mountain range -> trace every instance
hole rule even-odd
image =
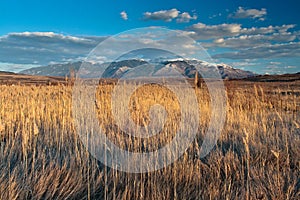
[[[78,71],[83,65],[87,70],[86,74],[93,74],[94,77],[97,77],[97,73],[104,78],[121,78],[123,75],[131,70],[140,66],[144,66],[147,67],[148,62],[144,60],[140,59],[132,59],[128,60],[124,60],[110,63],[101,63],[103,64],[87,62],[83,63],[84,62],[77,62],[62,64],[56,64],[45,66],[40,67],[36,67],[21,71],[20,73],[31,75],[48,76],[70,76],[70,71]],[[155,61],[155,72],[156,74],[160,73],[164,74],[171,69],[175,70],[184,76],[188,78],[194,78],[197,70],[205,73],[205,77],[215,74],[217,70],[223,79],[239,79],[252,77],[256,75],[256,74],[252,72],[234,68],[228,65],[224,64],[212,64],[204,61],[193,59],[182,59],[175,59],[163,60]],[[201,77],[201,74],[198,75]]]

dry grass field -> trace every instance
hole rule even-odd
[[[56,85],[24,85],[20,84],[8,85],[0,85],[0,199],[112,199],[237,199],[288,199],[293,200],[300,199],[300,81],[284,82],[266,82],[226,81],[227,105],[227,114],[224,128],[216,146],[206,158],[199,158],[199,152],[210,117],[210,104],[208,92],[204,87],[195,89],[201,114],[199,122],[200,126],[195,140],[181,157],[177,161],[165,168],[152,172],[140,174],[131,174],[108,168],[92,157],[83,145],[77,134],[72,113],[72,86],[60,84]],[[141,124],[149,122],[147,113],[151,105],[158,103],[164,106],[169,114],[162,133],[147,140],[130,137],[120,131],[115,125],[111,110],[111,96],[114,84],[103,84],[98,87],[97,94],[97,105],[99,120],[107,135],[113,142],[122,148],[137,152],[144,150],[154,151],[172,140],[180,119],[180,107],[173,93],[157,85],[147,85],[137,90],[131,98],[129,107],[134,121]]]

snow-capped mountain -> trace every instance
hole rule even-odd
[[[185,59],[180,58],[176,59],[164,59],[156,60],[153,62],[148,62],[144,60],[139,59],[135,59],[125,60],[109,63],[98,64],[92,63],[87,63],[85,62],[82,66],[82,62],[78,62],[65,64],[57,64],[40,67],[33,68],[22,71],[21,73],[34,75],[53,76],[68,76],[71,70],[78,71],[84,68],[86,75],[91,74],[95,77],[99,77],[101,73],[103,78],[120,78],[133,69],[138,68],[144,67],[146,68],[141,70],[146,70],[148,64],[155,65],[154,69],[154,73],[159,74],[169,74],[172,70],[186,77],[191,78],[195,77],[196,73],[198,70],[200,78],[204,73],[204,77],[215,77],[216,72],[217,74],[218,72],[223,79],[238,79],[251,77],[256,75],[252,72],[234,68],[228,65],[224,64],[218,64],[210,63],[203,61],[195,59]]]

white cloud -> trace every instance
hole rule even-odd
[[[296,36],[291,33],[272,33],[274,34],[264,35],[243,35],[236,37],[232,37],[224,39],[225,38],[221,38],[214,40],[214,42],[207,45],[208,46],[219,47],[223,47],[239,49],[244,48],[257,47],[271,44],[275,42],[290,42],[295,40]]]
[[[191,21],[192,20],[196,20],[197,18],[197,16],[195,14],[191,15],[190,13],[186,12],[181,12],[175,8],[168,10],[162,10],[154,12],[145,12],[143,15],[143,19],[146,20],[161,20],[166,22],[170,22],[174,19],[176,19],[176,22],[179,23],[187,23]]]
[[[195,39],[198,40],[214,39],[222,37],[235,36],[239,35],[242,29],[241,26],[241,24],[227,24],[211,25],[207,25],[202,23],[198,23],[191,26],[186,29],[187,30],[186,34]]]
[[[267,15],[267,10],[265,8],[259,9],[261,10],[255,9],[244,9],[243,7],[239,7],[237,11],[233,14],[229,15],[229,17],[240,19],[250,18],[253,19],[257,19],[257,18],[262,21],[265,20],[264,16]]]
[[[43,37],[57,39],[65,40],[69,40],[73,42],[91,42],[91,40],[81,37],[77,37],[66,35],[56,33],[52,32],[14,32],[12,33],[11,33],[7,36],[25,37],[31,38],[38,37],[42,38]]]
[[[16,33],[11,33],[8,35],[17,36],[25,36],[29,37],[34,36],[47,37],[51,37],[58,36],[61,34],[56,34],[53,32],[14,32]]]
[[[261,59],[274,58],[279,58],[296,57],[300,57],[300,42],[291,42],[287,43],[277,44],[272,44],[256,47],[249,48],[234,52],[229,52],[213,55],[214,58],[241,59],[258,59],[263,58]]]
[[[126,12],[124,11],[123,10],[120,14],[122,19],[127,20],[128,20],[128,16]]]
[[[180,14],[176,20],[176,22],[181,23],[187,23],[191,21],[189,20],[196,20],[197,18],[197,16],[195,15],[191,16],[188,12],[182,12],[184,13]]]
[[[207,25],[200,22],[189,27],[182,33],[196,40],[204,40],[201,44],[202,46],[211,50],[211,52],[217,52],[218,48],[222,48],[224,52],[213,55],[213,58],[218,59],[231,59],[235,60],[242,59],[250,59],[283,58],[291,58],[300,57],[299,31],[290,32],[290,29],[296,28],[294,24],[290,24],[278,26],[257,27],[243,28],[241,24],[227,24]]]
[[[290,29],[294,28],[297,25],[291,24],[287,24],[289,25],[283,24],[285,25],[277,26],[271,26],[271,25],[267,27],[258,27],[244,28],[241,30],[241,34],[253,35],[260,34],[266,34],[278,32],[279,33],[285,33]]]
[[[85,37],[79,37],[67,35],[59,34],[51,32],[22,32],[20,33],[11,33],[4,36],[0,37],[0,62],[6,63],[25,64],[31,64],[46,65],[52,61],[59,62],[63,62],[68,59],[75,59],[86,56],[91,50],[99,44],[99,42],[103,41],[106,37],[93,37],[89,36]]]
[[[180,11],[176,10],[178,9],[172,8],[174,9],[166,10],[162,10],[154,12],[145,12],[144,15],[144,20],[162,20],[167,22],[171,21],[179,16]]]
[[[187,27],[185,31],[182,31],[184,35],[191,37],[196,40],[209,40],[207,41],[203,41],[202,44],[205,48],[219,47],[236,49],[249,48],[272,44],[277,43],[289,42],[294,41],[299,37],[299,33],[294,31],[295,32],[288,32],[289,30],[294,28],[296,25],[292,24],[277,26],[257,27],[243,28],[241,24],[225,24],[209,25],[201,23],[197,23],[189,27]]]

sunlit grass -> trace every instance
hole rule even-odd
[[[0,154],[0,199],[162,199],[298,199],[300,195],[300,107],[300,98],[292,92],[299,87],[299,83],[291,86],[270,84],[266,83],[255,86],[251,84],[242,87],[240,82],[227,82],[227,89],[228,100],[227,105],[227,116],[225,126],[217,145],[207,157],[199,160],[199,152],[210,118],[210,104],[208,92],[205,88],[197,88],[195,92],[197,96],[200,114],[199,127],[197,137],[183,156],[171,165],[158,171],[141,174],[131,174],[107,168],[88,153],[77,135],[72,113],[72,86],[26,86],[18,85],[12,86],[0,85],[0,131],[1,135]],[[114,85],[99,85],[96,102],[100,124],[109,138],[116,144],[122,148],[137,152],[144,150],[153,151],[171,141],[177,129],[180,118],[180,104],[173,93],[157,85],[148,85],[138,89],[131,97],[129,106],[131,116],[135,123],[142,125],[149,123],[148,111],[152,104],[162,104],[168,112],[168,118],[161,134],[146,140],[130,137],[122,132],[114,123],[114,117],[111,112],[111,97]]]

